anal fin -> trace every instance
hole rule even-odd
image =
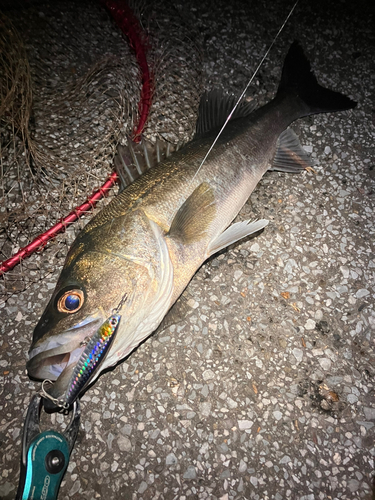
[[[291,173],[299,173],[307,168],[312,166],[311,160],[306,151],[302,147],[296,134],[292,129],[287,129],[280,134],[277,144],[277,148],[273,163],[269,170],[273,170]]]
[[[238,241],[243,238],[259,231],[269,224],[269,220],[262,219],[257,221],[251,222],[251,224],[249,220],[239,222],[234,224],[230,226],[222,233],[215,239],[210,243],[207,252],[207,258],[214,254],[218,252],[224,248]]]

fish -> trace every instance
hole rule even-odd
[[[116,364],[128,355],[156,329],[196,272],[209,257],[244,238],[257,233],[267,226],[268,220],[232,222],[265,173],[270,170],[299,174],[311,165],[310,159],[300,144],[296,135],[289,127],[295,120],[312,114],[348,110],[356,107],[356,102],[341,93],[320,86],[299,43],[294,41],[286,55],[277,92],[271,101],[256,109],[244,100],[239,104],[219,137],[217,136],[233,107],[234,98],[214,90],[202,96],[195,136],[191,141],[170,154],[156,154],[158,164],[151,166],[149,145],[143,145],[143,155],[131,144],[120,154],[119,169],[123,165],[122,178],[128,177],[128,185],[84,227],[72,245],[50,300],[34,330],[26,370],[33,379],[50,379],[53,383],[49,390],[51,397],[58,399],[66,393],[74,371],[85,348],[85,339],[92,339],[126,293],[127,299],[116,312],[121,318],[116,335],[93,380],[105,369]],[[144,156],[145,172],[139,167],[137,156]],[[206,159],[207,153],[216,138],[216,142]]]

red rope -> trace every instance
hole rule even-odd
[[[145,39],[144,35],[137,19],[124,0],[105,0],[104,4],[108,9],[116,23],[125,35],[128,37],[129,43],[135,53],[142,77],[142,85],[141,96],[139,104],[139,121],[133,133],[133,140],[139,143],[141,134],[147,120],[151,105],[153,92],[153,83],[146,58]],[[67,226],[94,208],[97,202],[104,197],[117,181],[118,177],[115,172],[110,175],[108,180],[84,203],[73,210],[70,214],[44,233],[36,237],[33,241],[10,258],[4,261],[0,265],[0,276],[4,274],[12,269],[23,260],[39,249],[43,248],[47,242],[66,229]]]
[[[105,5],[110,12],[117,25],[128,38],[130,45],[134,51],[142,76],[142,84],[141,95],[139,105],[139,122],[133,133],[133,141],[140,142],[141,138],[141,134],[143,130],[147,120],[152,101],[153,91],[153,79],[149,69],[146,54],[146,48],[145,37],[139,24],[138,20],[124,0],[104,0]]]
[[[0,275],[4,274],[12,269],[23,260],[39,249],[43,248],[47,243],[47,242],[66,229],[66,227],[74,222],[95,207],[96,203],[106,195],[116,182],[118,177],[115,172],[110,175],[108,180],[96,191],[89,197],[85,203],[77,207],[67,216],[44,233],[36,237],[33,241],[10,258],[0,264]]]

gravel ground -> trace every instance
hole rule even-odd
[[[270,224],[259,237],[247,240],[214,257],[201,268],[156,333],[116,368],[102,376],[83,396],[81,428],[58,499],[260,499],[373,499],[375,405],[374,216],[374,127],[375,67],[374,7],[364,2],[317,1],[300,3],[248,92],[262,103],[270,100],[277,87],[283,58],[292,40],[300,40],[321,83],[358,100],[358,109],[348,112],[315,116],[298,121],[293,127],[315,162],[315,172],[294,176],[274,172],[266,175],[239,215],[239,219],[262,217],[270,219]],[[40,385],[27,379],[25,363],[33,329],[51,293],[65,255],[55,244],[34,259],[34,265],[45,271],[46,277],[0,305],[1,324],[0,357],[1,376],[0,423],[1,448],[0,499],[13,499],[18,479],[22,424],[29,401]],[[203,37],[203,75],[206,88],[221,87],[231,92],[241,91],[291,7],[290,2],[200,2],[192,0],[191,22]],[[101,23],[109,23],[108,17],[100,16],[81,36],[99,36]],[[66,423],[60,414],[52,422]],[[38,2],[41,13],[47,4]],[[74,229],[64,238],[74,237]],[[28,16],[24,8],[19,15]]]

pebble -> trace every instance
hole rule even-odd
[[[178,461],[174,453],[169,453],[166,457],[165,461],[166,465],[173,465],[177,464]]]
[[[369,420],[375,420],[375,408],[365,407],[363,409],[365,416],[366,419]]]
[[[194,466],[189,466],[183,475],[184,479],[195,479],[197,475],[196,472],[196,470]]]
[[[331,369],[332,363],[330,359],[326,358],[321,358],[318,360],[320,365],[322,369],[327,371]]]
[[[138,489],[138,493],[142,494],[147,490],[148,486],[148,484],[144,481],[143,480],[140,484],[139,488]]]
[[[254,422],[247,420],[239,420],[238,422],[238,426],[240,430],[244,430],[249,429],[252,427]]]
[[[303,350],[302,350],[298,348],[294,348],[292,352],[298,363],[302,361],[303,357]]]
[[[314,320],[310,319],[308,319],[304,326],[306,330],[314,330],[316,326],[316,324]]]
[[[130,451],[132,447],[130,439],[128,437],[121,435],[119,435],[117,439],[117,443],[120,450],[121,451],[128,452]]]
[[[371,293],[366,289],[359,289],[356,293],[356,297],[358,298],[362,298],[367,296]]]
[[[353,404],[357,403],[358,402],[358,398],[357,396],[353,394],[349,394],[347,397],[347,399],[348,403]]]
[[[208,381],[215,378],[215,374],[214,373],[211,369],[208,369],[203,372],[202,376],[205,381]]]

